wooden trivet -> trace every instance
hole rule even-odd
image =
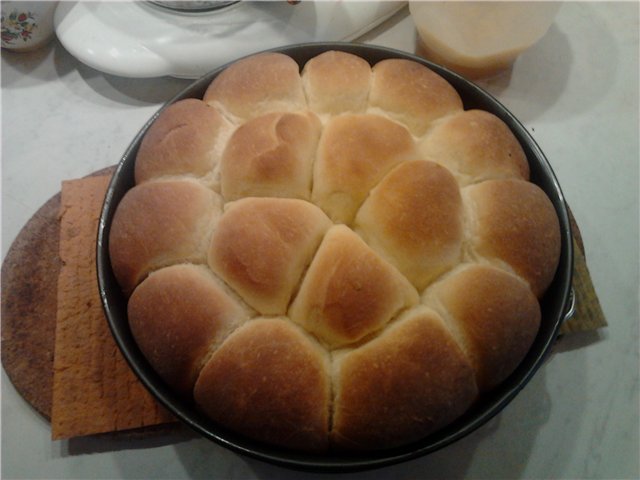
[[[60,255],[61,216],[62,194],[58,193],[48,200],[25,225],[12,245],[2,265],[2,341],[1,350],[3,367],[18,393],[47,420],[52,420],[54,381],[54,360],[58,307],[58,281],[63,265]],[[64,438],[69,436],[105,432],[103,435],[131,438],[139,438],[176,432],[181,427],[166,412],[160,413],[157,405],[142,401],[145,411],[137,423],[126,418],[134,412],[127,412],[126,399],[115,399],[124,405],[122,412],[110,414],[106,408],[102,411],[105,422],[88,426],[76,421],[73,412],[79,405],[73,403],[73,397],[63,398],[57,398],[59,404],[70,408],[71,415],[62,414],[62,424],[52,428],[54,437]],[[113,174],[115,166],[95,172],[89,177],[100,177]],[[105,339],[110,345],[100,349],[103,353],[112,351],[119,356],[111,337]],[[121,373],[126,362],[121,358],[113,364]],[[94,323],[93,328],[101,329],[103,337],[107,326]],[[132,389],[142,390],[142,385],[136,382]],[[148,392],[142,391],[142,397],[150,398]],[[96,405],[89,405],[86,411],[91,411]],[[101,399],[94,394],[91,402]],[[139,428],[135,427],[146,423],[150,425]],[[91,253],[89,263],[96,257]],[[88,238],[87,242],[95,242],[94,238]],[[96,178],[87,179],[88,184]]]
[[[1,358],[4,369],[16,389],[31,406],[49,421],[51,417],[54,354],[57,306],[57,281],[61,266],[59,252],[61,192],[57,192],[29,220],[13,242],[2,264],[1,281]],[[116,170],[114,166],[94,172],[91,176],[110,175]]]
[[[55,340],[51,426],[53,440],[152,426],[176,421],[143,386],[125,361],[114,340],[104,316],[97,282],[96,261],[96,239],[100,212],[111,175],[105,175],[63,182],[60,219],[60,257],[62,264],[58,278],[57,315]]]
[[[31,406],[47,419],[51,416],[53,362],[57,304],[57,278],[61,263],[59,257],[59,227],[58,216],[60,205],[60,192],[46,202],[25,225],[11,246],[2,264],[1,278],[1,359],[6,372],[16,389]]]

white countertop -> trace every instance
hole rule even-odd
[[[639,69],[639,3],[567,3],[563,5],[547,36],[517,61],[511,74],[481,83],[522,121],[546,154],[557,175],[583,235],[588,263],[609,327],[597,333],[575,334],[564,338],[535,377],[502,413],[466,438],[427,457],[375,471],[352,474],[353,478],[639,478],[638,318],[639,176]],[[60,190],[61,180],[77,178],[116,163],[138,129],[166,101],[190,82],[173,78],[129,79],[108,75],[81,64],[57,43],[28,55],[2,51],[2,258],[23,226],[43,203]],[[2,371],[2,478],[302,478],[306,475],[239,456],[203,439],[188,437],[135,441],[95,440],[51,441],[49,424],[27,405]],[[415,47],[415,32],[406,8],[361,40],[413,52]]]

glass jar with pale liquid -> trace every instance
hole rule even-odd
[[[557,2],[455,1],[410,1],[408,6],[419,35],[417,53],[456,72],[473,79],[493,76],[510,67],[519,55],[543,37],[550,27],[561,4]]]

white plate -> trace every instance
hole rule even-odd
[[[55,14],[56,33],[63,46],[77,59],[95,69],[118,76],[144,78],[169,75],[186,78],[197,78],[215,68],[234,59],[257,51],[289,44],[314,41],[350,41],[365,33],[391,16],[404,6],[406,2],[390,1],[305,1],[293,6],[282,0],[266,2],[240,2],[224,9],[207,13],[187,15],[167,11],[144,2],[60,2]]]

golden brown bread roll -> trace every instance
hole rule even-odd
[[[351,230],[343,225],[335,225],[327,232],[302,282],[297,296],[292,303],[289,312],[290,318],[333,348],[353,343],[381,328],[400,311],[418,303],[418,294],[408,281],[390,264],[377,255]]]
[[[279,53],[264,53],[245,58],[231,65],[214,79],[206,91],[203,98],[204,102],[220,109],[222,113],[237,122],[244,121],[275,111],[294,111],[302,109],[306,106],[306,102],[299,73],[299,66],[289,57]]]
[[[491,180],[467,187],[463,191],[471,220],[469,236],[471,248],[475,255],[506,263],[514,271],[528,282],[535,295],[541,297],[553,279],[559,261],[561,245],[559,222],[553,206],[543,191],[533,183],[517,180]]]
[[[424,135],[433,121],[448,114],[462,110],[462,102],[458,94],[452,86],[441,77],[426,67],[412,61],[401,59],[388,59],[379,62],[372,69],[373,75],[369,101],[370,107],[380,109],[385,112],[392,118],[405,125],[416,136]]]
[[[313,58],[306,63],[302,74],[302,78],[309,108],[319,114],[327,114],[334,115],[347,112],[356,113],[364,113],[368,105],[368,98],[371,79],[371,68],[368,62],[358,56],[344,52],[336,51],[327,51]]]
[[[524,151],[511,131],[500,119],[490,113],[479,110],[468,110],[447,117],[437,122],[428,136],[418,145],[424,156],[447,167],[457,178],[461,185],[480,182],[484,180],[502,178],[516,178],[529,180],[529,168]]]
[[[419,290],[423,289],[437,276],[460,261],[463,236],[463,210],[459,187],[451,173],[445,168],[431,161],[418,160],[403,162],[394,169],[374,188],[355,218],[355,229],[369,245],[396,266]]]
[[[317,117],[311,112],[303,113],[271,113],[246,122],[233,133],[224,152],[221,165],[222,193],[226,201],[252,196],[283,197],[309,199],[311,194],[312,167],[320,134],[320,123]]]
[[[206,263],[206,246],[213,224],[221,212],[221,201],[218,195],[194,181],[184,180],[168,180],[164,181],[142,183],[129,190],[119,204],[112,221],[109,242],[109,255],[116,278],[125,292],[131,293],[137,284],[150,272],[161,267],[183,262]]]
[[[429,304],[436,306],[444,317],[450,320],[451,330],[457,333],[460,345],[467,354],[476,372],[476,377],[480,391],[487,391],[501,382],[515,369],[528,350],[538,331],[540,320],[540,308],[536,298],[523,280],[499,269],[488,265],[473,264],[461,267],[433,286],[427,294]]]
[[[393,447],[422,438],[453,420],[467,410],[477,396],[477,388],[472,368],[467,358],[438,315],[427,307],[419,307],[408,311],[376,338],[361,347],[334,355],[335,373],[334,388],[335,392],[332,439],[337,445],[357,449],[379,449]]]
[[[161,113],[148,130],[140,145],[135,164],[135,179],[137,184],[158,177],[183,174],[202,177],[211,173],[220,160],[231,126],[217,110],[206,105],[203,101],[196,99],[185,99],[171,105]]]
[[[325,450],[328,444],[330,397],[329,361],[327,352],[305,333],[285,319],[277,318],[259,318],[246,323],[234,332],[212,356],[203,369],[195,386],[194,394],[196,403],[216,421],[243,434],[256,439],[291,448],[312,451]]]
[[[349,224],[372,187],[376,185],[391,168],[403,161],[419,158],[413,139],[405,127],[379,115],[363,114],[345,114],[332,118],[324,128],[318,147],[317,157],[314,168],[314,180],[312,194],[312,201],[323,209],[334,222]]]
[[[500,119],[484,111],[465,111],[456,89],[425,66],[407,60],[389,59],[373,65],[354,55],[330,50],[299,66],[293,59],[278,53],[257,54],[230,65],[212,81],[202,100],[188,100],[167,108],[148,131],[140,151],[137,181],[118,206],[110,231],[110,254],[114,272],[129,300],[130,324],[143,351],[165,380],[186,395],[193,394],[196,407],[221,425],[261,442],[306,451],[381,449],[417,441],[455,420],[517,369],[533,342],[541,322],[539,301],[555,275],[560,253],[560,229],[555,210],[542,190],[529,181],[529,166],[517,139]],[[193,140],[183,151],[176,147]]]
[[[188,264],[178,264],[152,272],[135,290],[128,303],[128,317],[133,336],[145,356],[154,368],[167,383],[182,393],[190,395],[204,361],[224,337],[249,317],[248,312],[227,293],[207,267]]]
[[[330,221],[322,211],[310,203],[301,200],[273,198],[247,198],[228,204],[212,235],[208,259],[211,269],[240,294],[248,304],[264,315],[284,314],[304,270],[309,263],[325,231],[330,227]]]

